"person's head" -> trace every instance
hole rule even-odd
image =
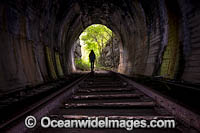
[[[92,49],[91,52],[94,52]]]

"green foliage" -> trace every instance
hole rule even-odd
[[[79,59],[75,58],[75,64],[77,69],[80,70],[85,71],[89,71],[90,69],[90,64],[86,62],[81,59]]]
[[[87,29],[86,28],[82,34],[81,33],[80,39],[82,43],[82,61],[89,63],[89,59],[88,57],[91,50],[95,51],[97,63],[98,63],[98,60],[101,54],[103,49],[106,45],[112,36],[112,31],[105,26],[103,25],[97,24],[89,26]]]
[[[104,69],[106,69],[98,63],[99,58],[101,55],[103,49],[111,38],[112,36],[112,31],[105,26],[103,25],[97,24],[89,26],[87,29],[86,28],[80,36],[79,38],[81,43],[81,51],[82,55],[81,59],[75,59],[75,64],[77,69],[85,71],[86,69],[86,71],[90,70],[89,54],[92,49],[95,53],[96,57],[95,66],[95,70]]]

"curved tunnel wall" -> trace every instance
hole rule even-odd
[[[165,47],[165,51],[163,53],[162,63],[160,69],[160,75],[165,77],[173,79],[177,77],[179,71],[180,61],[181,61],[180,57],[183,51],[182,50],[180,46],[180,38],[179,36],[181,31],[180,26],[181,25],[180,16],[178,8],[179,8],[177,2],[170,3],[170,1],[166,1],[167,12],[168,16],[168,38],[167,36],[168,41]]]
[[[200,9],[199,3],[194,0],[178,0],[169,4],[164,0],[143,0],[139,1],[135,0],[124,0],[120,1],[114,0],[101,1],[83,0],[57,0],[53,1],[49,0],[21,0],[17,1],[11,0],[10,1],[0,1],[0,62],[0,91],[9,91],[13,89],[40,84],[51,80],[55,80],[67,74],[71,73],[73,67],[71,50],[74,43],[85,28],[90,25],[98,23],[103,24],[110,28],[120,38],[121,43],[119,72],[130,75],[135,74],[146,75],[150,76],[157,75],[165,76],[168,78],[173,78],[185,80],[189,82],[199,83],[200,79],[199,54],[200,56],[199,31],[199,21],[200,17],[199,13]],[[172,11],[171,6],[176,9]]]

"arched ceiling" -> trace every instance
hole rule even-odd
[[[79,0],[81,1],[77,1],[72,4],[70,9],[71,10],[63,11],[64,14],[62,20],[59,40],[61,47],[66,47],[63,52],[67,51],[67,53],[71,53],[67,50],[70,50],[74,42],[85,28],[92,24],[103,24],[110,28],[121,39],[124,50],[125,51],[123,56],[124,62],[127,62],[128,58],[124,59],[129,54],[127,49],[131,48],[130,47],[145,43],[145,36],[146,32],[145,30],[146,26],[144,13],[142,8],[140,4],[136,1],[115,1],[113,0],[107,1],[101,2],[103,1],[89,1]],[[67,6],[66,9],[68,9]],[[126,47],[128,46],[129,48]]]
[[[120,39],[121,43],[119,72],[130,75],[134,74],[163,76],[165,77],[182,79],[193,82],[199,82],[199,68],[189,68],[195,64],[194,60],[199,60],[196,56],[198,52],[195,48],[199,44],[194,40],[198,33],[193,31],[195,28],[190,27],[199,25],[197,20],[199,9],[199,2],[184,0],[175,0],[175,2],[167,2],[167,0],[8,0],[10,1],[2,0],[0,3],[0,39],[1,43],[0,48],[0,58],[1,64],[0,69],[2,72],[0,79],[0,88],[4,88],[29,85],[34,85],[58,78],[63,75],[72,72],[71,49],[74,43],[85,28],[93,24],[103,24],[110,28]],[[182,69],[180,66],[184,66]]]

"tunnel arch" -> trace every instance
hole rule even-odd
[[[70,65],[71,63],[72,65],[72,71],[74,72],[75,71],[73,54],[74,54],[73,51],[74,42],[77,40],[78,40],[79,36],[81,35],[84,30],[93,25],[97,24],[104,25],[105,26],[113,32],[116,36],[116,38],[118,38],[120,42],[119,45],[120,52],[121,51],[123,51],[122,43],[121,40],[121,36],[120,38],[119,34],[116,34],[110,27],[112,26],[107,25],[102,24],[104,23],[97,23],[93,22],[95,23],[88,24],[86,28],[85,29],[81,29],[78,33],[80,34],[76,34],[78,35],[74,38],[74,41],[72,41],[71,48],[68,47],[66,48],[70,50],[70,54],[69,58],[71,61]],[[120,62],[123,62],[123,53],[121,52],[120,55],[121,59],[120,57]],[[66,43],[65,47],[67,45]]]
[[[120,64],[120,68],[119,72],[129,73],[133,73],[132,69],[133,63],[126,61],[132,59],[131,55],[128,54],[132,53],[131,54],[134,52],[128,52],[128,49],[132,49],[130,48],[125,48],[127,44],[131,47],[133,46],[132,43],[133,42],[139,45],[139,41],[137,36],[138,36],[144,40],[146,38],[145,35],[140,35],[142,31],[142,29],[145,29],[145,24],[144,17],[141,11],[139,10],[143,9],[139,6],[138,9],[134,9],[139,11],[136,12],[141,12],[141,14],[137,15],[138,14],[134,14],[137,19],[133,21],[133,16],[130,15],[134,15],[126,12],[125,13],[127,15],[120,15],[121,11],[123,13],[122,9],[118,8],[120,7],[115,7],[117,11],[113,14],[112,15],[113,12],[107,15],[106,13],[106,16],[98,13],[98,9],[100,8],[94,9],[97,13],[93,13],[96,15],[94,16],[100,16],[99,19],[95,17],[89,16],[84,16],[82,12],[80,7],[76,7],[80,5],[76,4],[75,4],[73,9],[76,9],[76,12],[81,12],[74,18],[76,18],[74,22],[74,29],[72,24],[72,26],[71,26],[74,32],[74,34],[69,37],[68,35],[63,32],[66,36],[64,36],[68,42],[69,47],[64,42],[60,45],[64,45],[68,47],[68,48],[64,48],[69,52],[66,53],[70,53],[69,50],[70,50],[73,44],[73,40],[76,40],[82,31],[87,27],[93,24],[97,23],[102,24],[106,26],[112,30],[120,39],[122,43],[121,50],[126,52],[120,52],[124,54],[119,58],[123,61]],[[63,26],[64,27],[69,27],[69,26],[71,22],[64,21]],[[132,41],[130,40],[135,38],[130,37],[132,33],[136,35],[135,40],[131,42]],[[132,27],[139,27],[139,26],[143,28],[139,29],[141,31],[137,31],[136,28],[129,28]],[[70,12],[65,18],[66,20],[69,19],[69,15],[72,16]],[[141,25],[141,22],[143,22],[144,26]],[[72,56],[68,55],[69,59],[70,58]],[[106,17],[111,16],[110,19]],[[130,24],[127,27],[126,24]],[[142,44],[143,43],[144,45],[144,42],[140,43]],[[127,21],[124,23],[122,22]],[[144,34],[144,30],[143,33],[141,34]],[[75,38],[72,40],[70,39]],[[128,67],[129,69],[125,68]],[[139,20],[142,19],[142,21]],[[135,6],[137,5],[132,5]]]
[[[0,69],[2,73],[0,76],[0,90],[5,91],[30,85],[32,86],[57,79],[72,72],[71,60],[71,56],[70,52],[74,41],[87,26],[97,23],[105,25],[111,29],[120,39],[122,48],[121,53],[123,61],[120,63],[119,72],[124,74],[131,75],[136,74],[150,76],[163,76],[158,72],[163,61],[162,57],[169,40],[169,27],[166,0],[143,0],[139,1],[135,0],[109,0],[105,1],[83,0],[57,0],[53,1],[47,0],[20,0],[18,1],[0,1],[0,39],[1,43],[0,48],[1,55],[0,59],[1,63]],[[180,43],[183,48],[183,55],[184,65],[177,68],[181,70],[178,79],[196,83],[200,83],[199,54],[199,43],[197,30],[199,23],[196,21],[199,17],[199,2],[184,0],[176,0],[177,9],[180,11]]]
[[[107,61],[111,62],[109,60],[105,59],[106,58],[100,55],[97,54],[103,54],[103,51],[111,42],[112,44],[112,46],[110,46],[108,47],[112,49],[114,48],[114,50],[117,46],[117,49],[119,49],[119,51],[115,51],[114,53],[110,51],[112,54],[121,56],[122,57],[123,57],[122,52],[120,55],[120,50],[123,51],[122,46],[122,44],[120,40],[121,40],[118,35],[114,34],[116,33],[111,30],[113,29],[111,29],[105,25],[98,23],[99,24],[94,23],[96,24],[92,24],[87,27],[83,30],[79,36],[79,37],[75,43],[73,43],[71,57],[72,57],[71,61],[72,59],[72,65],[73,71],[77,71],[76,70],[74,59],[74,53],[83,52],[85,51],[82,48],[81,51],[77,50],[76,52],[75,49],[75,48],[77,44],[81,46],[78,47],[82,47],[80,42],[81,38],[80,38],[83,33],[88,29],[93,30],[95,30],[95,26],[97,26],[99,30],[99,28],[101,28],[105,30],[108,30],[104,33],[106,33],[108,34],[103,37],[105,37],[108,39],[106,39],[107,41],[103,47],[101,45],[101,52],[98,51],[98,50],[94,53],[96,53],[96,57],[98,57],[96,59],[99,63],[95,62],[99,65],[102,65],[103,67],[107,67],[106,66],[104,63],[102,64],[98,61],[101,61],[101,58],[103,62]],[[83,60],[86,59],[85,55],[84,53],[81,53],[77,56],[83,56],[83,54],[84,54],[84,58],[85,59],[81,58],[83,62],[87,64],[87,60]],[[100,34],[94,34],[96,35],[103,36],[103,34],[105,34],[97,31]],[[119,41],[114,44],[113,43],[113,40],[117,40]],[[104,52],[108,53],[110,52],[106,50],[105,52],[104,50]],[[109,36],[109,40],[106,36],[108,35]],[[107,32],[107,31],[111,31],[111,33]],[[97,37],[96,39],[98,40],[99,38]],[[117,68],[118,70],[118,66],[117,64]],[[108,67],[112,67],[114,66],[110,66]],[[93,28],[91,27],[94,26]],[[86,48],[85,50],[87,51]],[[121,61],[122,63],[122,58]],[[114,47],[113,44],[114,45],[115,45]]]
[[[181,34],[182,31],[181,28],[182,25],[180,21],[181,15],[180,9],[177,1],[174,1],[173,3],[169,1],[166,1],[166,9],[168,16],[168,37],[168,41],[165,47],[165,51],[163,52],[162,61],[160,68],[160,75],[161,75],[166,78],[176,79],[180,73],[181,69],[182,70],[179,66],[185,64],[182,62],[183,58],[183,44],[181,44],[181,39],[182,41]]]

